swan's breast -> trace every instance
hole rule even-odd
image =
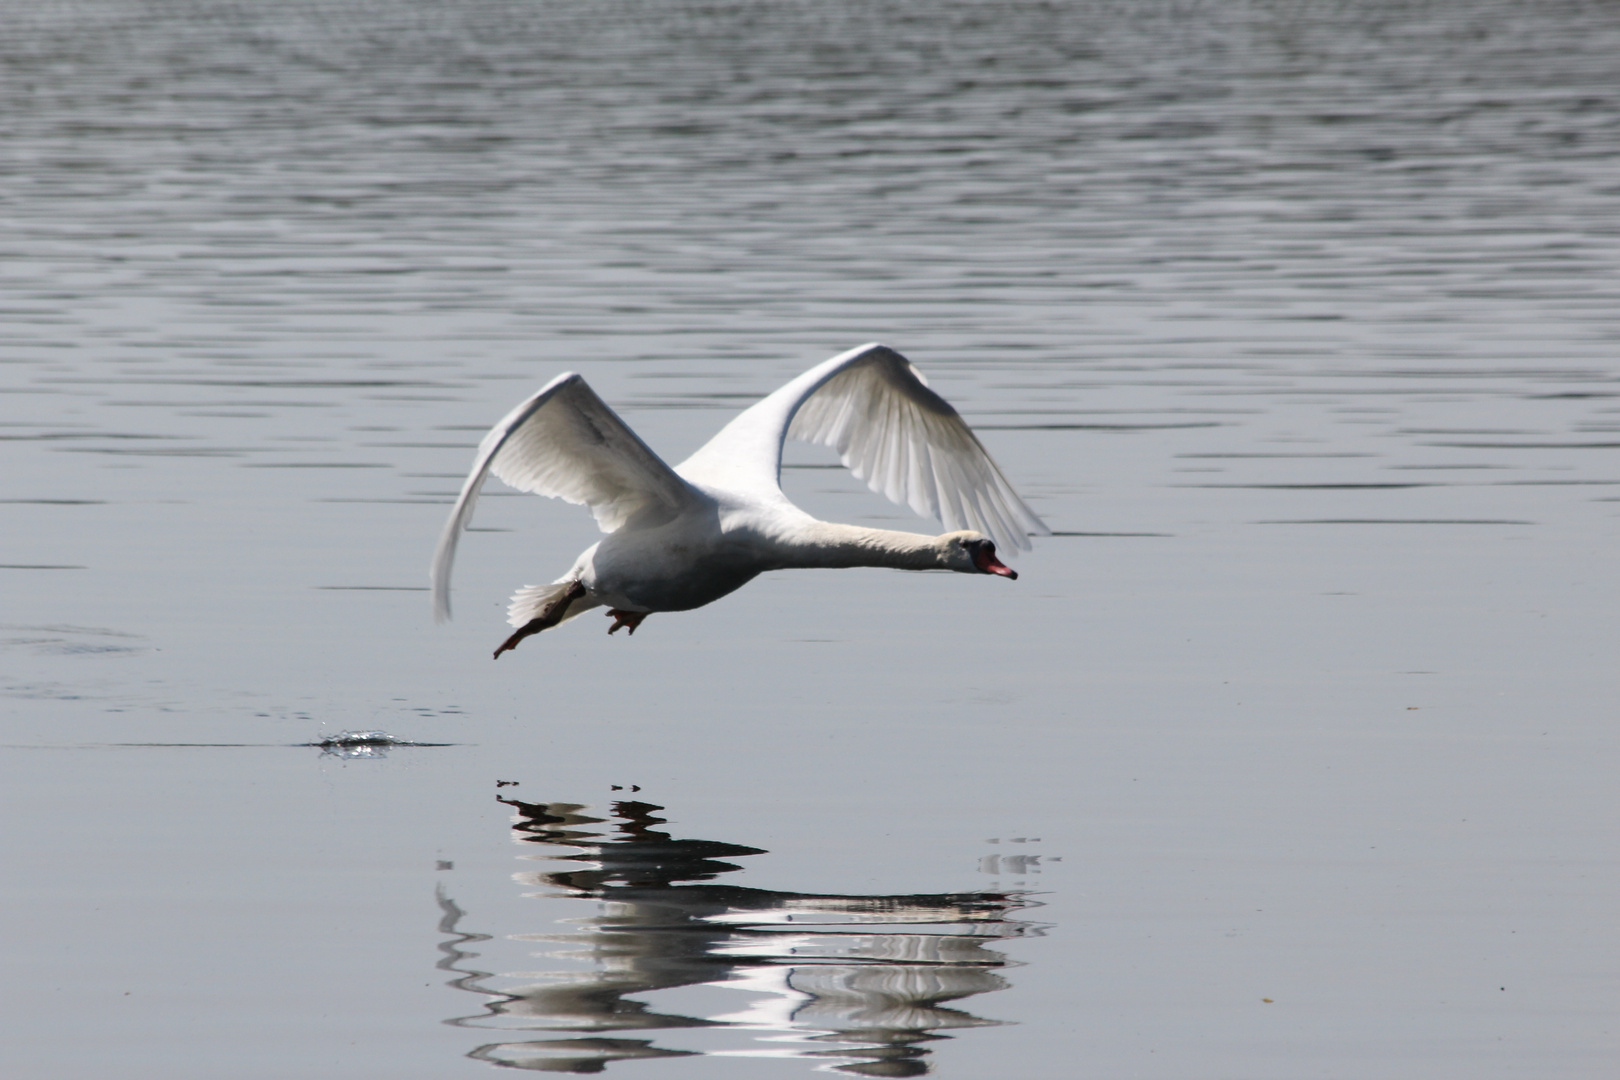
[[[756,545],[744,534],[722,532],[716,520],[681,519],[653,529],[616,532],[601,540],[592,562],[592,575],[586,584],[607,603],[650,611],[678,611],[701,607],[736,590],[767,568]]]

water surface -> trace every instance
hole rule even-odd
[[[35,1076],[448,1076],[511,1067],[662,1077],[887,1076],[1598,1076],[1615,1055],[1615,559],[1620,476],[1620,12],[1598,3],[759,3],[7,2],[0,56],[0,356],[5,842],[10,1072]],[[1020,581],[862,571],[769,575],[710,609],[651,618],[631,640],[585,618],[490,663],[513,589],[557,576],[596,534],[580,510],[490,488],[457,567],[457,621],[432,625],[425,576],[433,541],[483,429],[557,371],[576,369],[664,456],[679,461],[742,406],[824,357],[872,339],[904,351],[962,411],[1056,535],[1015,561]],[[807,509],[834,520],[929,529],[801,447],[784,482]],[[366,730],[429,746],[307,745]]]

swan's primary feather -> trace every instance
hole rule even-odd
[[[432,579],[435,614],[441,620],[450,615],[449,595],[451,572],[458,539],[471,520],[481,486],[489,472],[514,488],[589,506],[602,532],[611,532],[631,521],[650,527],[675,517],[702,498],[639,438],[577,374],[565,372],[502,418],[482,440],[472,469],[440,537],[433,564]]]
[[[1045,535],[1051,531],[1019,497],[961,416],[927,385],[920,373],[899,352],[871,343],[843,353],[806,372],[739,415],[675,471],[696,483],[749,491],[759,497],[782,498],[779,485],[782,445],[789,437],[832,447],[851,471],[889,499],[942,522],[949,530],[972,529],[987,535],[1001,547],[1028,550],[1030,534]]]

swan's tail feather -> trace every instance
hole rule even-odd
[[[571,590],[577,584],[572,578],[550,584],[524,586],[512,596],[508,610],[508,624],[514,627],[523,627],[546,612],[547,608]],[[568,620],[602,604],[587,594],[571,601],[558,623]]]

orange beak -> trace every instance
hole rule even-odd
[[[988,546],[979,549],[974,560],[976,566],[981,572],[994,574],[1016,580],[1018,576],[1016,571],[999,561]]]

